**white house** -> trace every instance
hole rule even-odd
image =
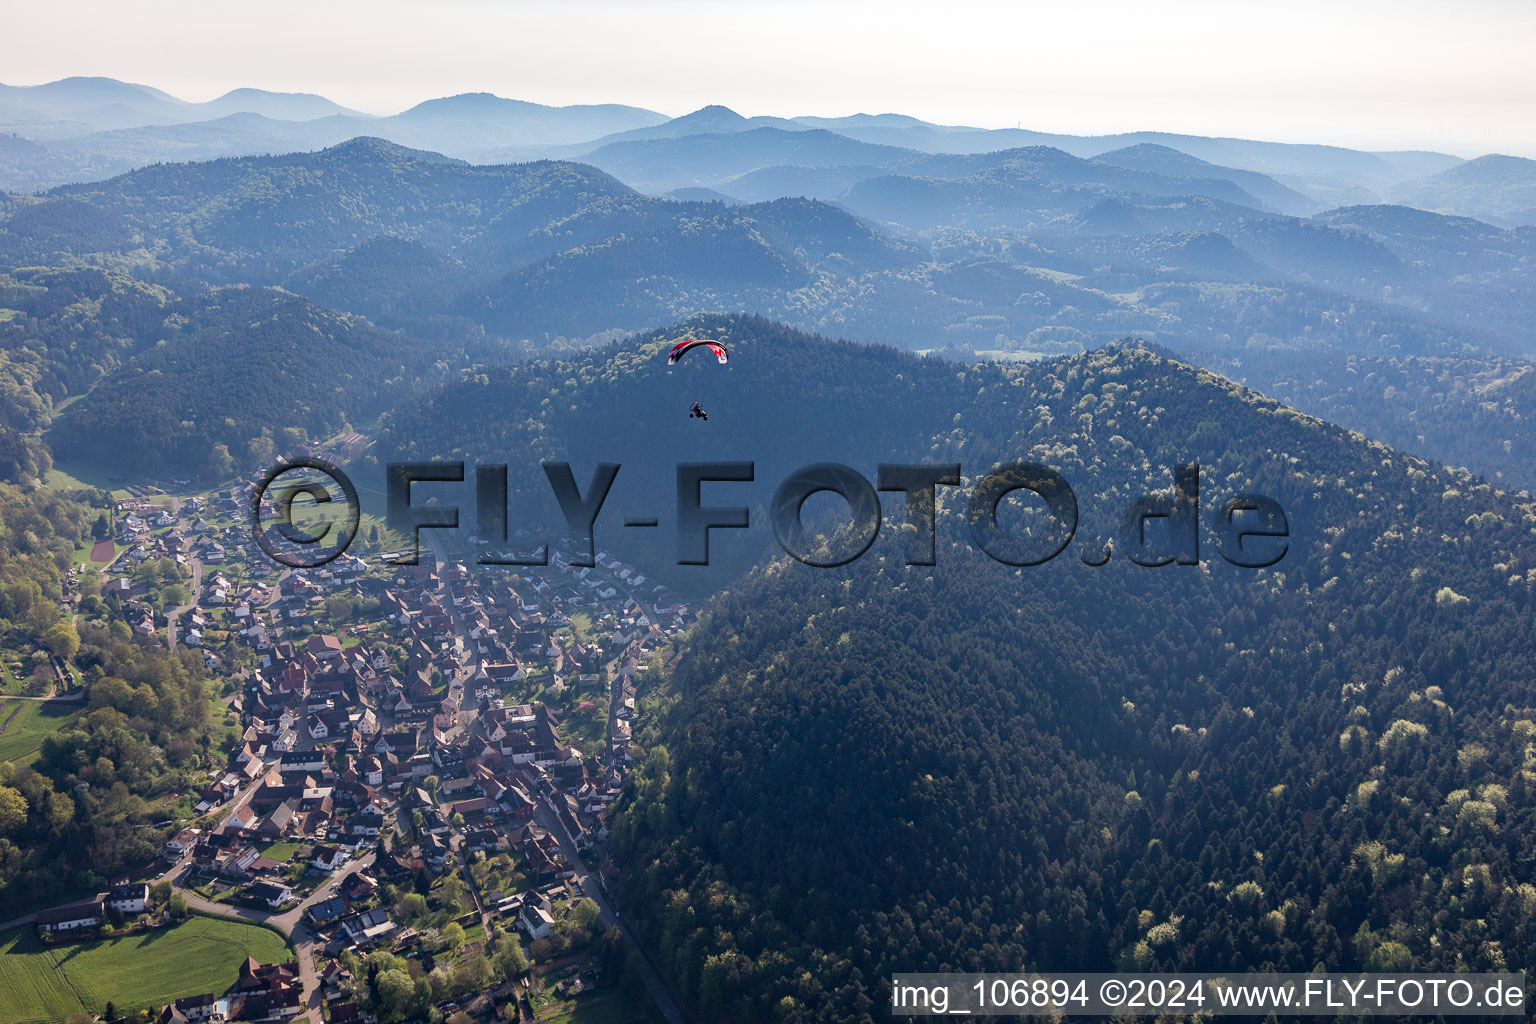
[[[337,846],[323,845],[317,845],[312,852],[311,865],[315,870],[329,874],[347,862],[349,854]]]
[[[519,922],[521,927],[525,930],[531,939],[537,940],[548,936],[553,926],[554,922],[548,911],[540,906],[529,904],[524,906],[520,914]]]
[[[141,882],[136,883],[124,882],[111,889],[107,897],[107,905],[125,914],[135,914],[143,912],[147,906],[149,895],[149,887],[147,883]]]
[[[73,931],[84,928],[94,928],[100,926],[103,910],[103,899],[99,896],[94,900],[41,911],[36,918],[38,926],[43,930],[50,933]]]
[[[273,879],[259,879],[251,884],[247,890],[247,894],[250,898],[264,902],[274,910],[295,899],[292,889],[284,883]]]

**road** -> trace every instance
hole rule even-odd
[[[66,704],[73,704],[83,702],[86,697],[85,690],[81,689],[62,696],[52,695],[33,696],[11,695],[0,695],[0,701],[25,701]]]
[[[603,925],[617,927],[627,942],[640,953],[640,976],[648,993],[669,1024],[690,1024],[662,980],[662,976],[652,962],[648,953],[625,921],[613,910],[601,886],[588,872],[575,843],[545,797],[541,802],[537,816],[538,823],[554,835],[568,864],[575,872],[574,879],[584,894],[592,899],[599,906]]]
[[[167,613],[167,637],[168,649],[174,653],[177,646],[179,617],[196,607],[201,588],[203,565],[197,557],[191,556],[188,561],[192,572],[192,579],[189,597],[190,603],[179,606]]]
[[[270,924],[284,933],[295,946],[304,996],[310,1003],[307,1012],[292,1019],[308,1020],[313,1024],[322,1024],[318,996],[320,985],[315,963],[314,950],[317,936],[302,914],[310,907],[331,897],[337,885],[350,875],[371,866],[374,860],[374,852],[370,850],[365,856],[352,860],[307,898],[281,913],[277,913],[210,901],[177,885],[177,889],[186,899],[190,906],[208,914]]]
[[[0,922],[0,931],[7,931],[14,928],[34,922],[37,917],[37,912],[33,912],[4,922]]]

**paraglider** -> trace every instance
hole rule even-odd
[[[677,364],[685,354],[697,348],[705,348],[714,354],[720,364],[728,363],[728,351],[724,346],[716,342],[703,339],[687,339],[676,344],[670,349],[667,361],[669,367]],[[690,408],[689,417],[707,421],[708,416],[698,401],[694,401]]]
[[[716,342],[700,339],[689,339],[676,343],[670,351],[667,359],[669,367],[676,364],[687,353],[698,347],[705,347],[715,354],[720,364],[726,364],[728,360],[728,352],[724,346]]]

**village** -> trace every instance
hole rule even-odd
[[[225,681],[225,703],[241,730],[226,764],[211,773],[190,821],[166,840],[155,872],[86,901],[39,913],[36,928],[51,944],[157,908],[168,886],[182,910],[264,922],[289,937],[297,957],[285,963],[247,962],[229,990],[166,998],[160,1021],[389,1020],[380,991],[357,976],[364,962],[403,969],[438,1014],[466,1019],[535,1021],[543,1008],[616,983],[631,936],[606,899],[608,817],[633,762],[638,691],[657,676],[693,613],[667,589],[601,551],[593,568],[573,567],[557,554],[537,575],[520,576],[423,544],[416,565],[398,565],[399,551],[349,553],[318,569],[288,569],[260,554],[246,522],[252,489],[235,487],[193,497],[131,496],[118,502],[114,532],[120,555],[102,582],[102,598],[118,602],[139,643],[197,648],[211,674]],[[639,979],[665,1019],[675,1015],[655,973],[642,961]]]

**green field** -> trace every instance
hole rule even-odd
[[[566,712],[561,728],[567,740],[585,752],[600,752],[605,745],[608,720],[608,701],[603,694],[588,695],[581,698],[590,700],[598,706],[590,710],[579,710],[574,700],[570,709]]]
[[[64,464],[55,463],[45,478],[43,486],[57,490],[73,490],[99,488],[111,491],[116,498],[126,497],[128,493],[122,486],[122,481],[116,478],[116,471],[86,462],[72,462]]]
[[[0,761],[28,761],[40,747],[45,736],[62,728],[78,713],[80,705],[46,703],[35,701],[0,700],[0,722],[10,721],[0,733]],[[19,705],[20,709],[13,720],[9,718]]]
[[[540,1012],[540,1020],[550,1024],[643,1024],[652,1019],[644,1007],[638,1006],[617,992],[611,991],[579,996],[574,999],[563,999],[553,996]]]
[[[81,1009],[99,1012],[110,999],[120,1011],[142,1007],[157,1007],[174,998],[211,991],[220,994],[236,981],[240,964],[248,954],[265,963],[293,956],[284,941],[271,930],[239,922],[195,917],[175,927],[119,939],[44,947],[29,926],[0,934],[0,1024],[42,1024],[59,1021]]]
[[[273,841],[257,848],[261,854],[273,860],[285,863],[293,859],[294,855],[300,852],[301,844],[295,842],[281,841]]]
[[[96,561],[92,556],[95,541],[88,541],[85,545],[75,548],[72,555],[71,564],[76,566],[84,564],[99,570],[108,563],[104,561]],[[114,548],[115,555],[119,549]]]

